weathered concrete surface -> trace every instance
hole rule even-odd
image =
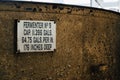
[[[34,3],[12,2],[0,2],[0,80],[120,80],[120,68],[119,70],[120,64],[120,50],[119,52],[120,44],[120,14],[112,12],[96,9],[82,7],[51,4]],[[49,53],[29,53],[17,54],[15,53],[16,45],[16,28],[15,21],[16,19],[21,20],[55,20],[57,25],[56,28],[57,34],[56,39],[57,37],[57,48],[55,52]]]

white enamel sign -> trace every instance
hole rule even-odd
[[[56,25],[54,21],[40,21],[24,20],[20,20],[18,21],[17,22],[17,51],[20,52],[43,52],[54,51],[56,48]]]

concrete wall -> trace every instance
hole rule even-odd
[[[53,4],[34,3],[16,2],[0,2],[0,80],[119,80],[120,71],[119,69],[120,65],[119,60],[120,62],[120,50],[119,52],[120,44],[120,14],[103,10],[74,6],[61,5]],[[16,18],[18,20],[44,20],[49,21],[47,20],[52,20],[56,21],[56,45],[57,47],[55,52],[41,53],[42,52],[34,53],[16,53],[16,27],[17,27],[15,22]]]

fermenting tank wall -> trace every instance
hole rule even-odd
[[[0,2],[0,80],[120,80],[120,68],[119,70],[120,64],[120,50],[119,52],[120,46],[120,14],[118,13],[113,12],[100,9],[85,7],[68,5],[54,4],[37,3],[27,2]],[[24,53],[16,53],[17,41],[16,42],[17,33],[17,29],[16,20],[32,20],[47,21],[54,20],[56,23],[56,51],[50,52],[42,52],[28,53],[30,52]]]

